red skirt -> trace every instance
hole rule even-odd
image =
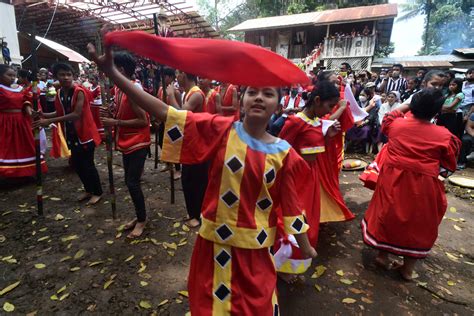
[[[306,221],[309,226],[307,233],[310,245],[316,248],[318,240],[321,211],[320,180],[316,161],[308,161],[311,172],[306,181],[300,181],[297,189],[302,206],[305,211],[305,217]],[[293,236],[289,236],[284,232],[283,223],[279,220],[277,230],[276,241],[274,246],[276,267],[278,272],[297,274],[303,274],[311,265],[312,260],[303,258],[300,250]]]
[[[15,177],[26,177],[35,176],[36,172],[36,156],[35,143],[32,130],[32,126],[30,117],[20,112],[14,113],[0,112],[0,177],[14,178]],[[47,171],[47,166],[42,156],[41,164],[43,173]]]
[[[363,239],[365,243],[378,249],[390,252],[397,255],[419,258],[426,257],[437,239],[438,233],[438,227],[445,213],[447,206],[445,191],[443,183],[434,177],[411,171],[384,165],[381,171],[374,194],[362,222]]]
[[[276,274],[272,256],[268,248],[256,249],[244,249],[215,243],[198,236],[195,244],[191,262],[188,285],[190,307],[192,316],[213,315],[260,315],[265,316],[278,315],[278,307],[276,295]]]

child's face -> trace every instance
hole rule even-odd
[[[387,97],[388,96],[384,93],[382,93],[381,96],[381,101],[384,102],[386,101]]]
[[[386,96],[387,102],[391,105],[395,103],[396,101],[396,96],[392,93],[391,93]]]
[[[457,90],[457,85],[454,81],[451,81],[450,85],[449,83],[449,91],[452,92],[456,92]]]
[[[243,100],[243,106],[245,113],[245,119],[249,119],[261,121],[263,125],[266,124],[270,118],[272,114],[276,111],[279,104],[278,96],[278,92],[277,88],[271,87],[255,88],[257,87],[248,87],[244,95]]]
[[[59,82],[61,87],[65,87],[68,88],[72,86],[73,84],[73,74],[71,71],[63,70],[59,70],[57,74],[57,78]]]
[[[416,86],[416,84],[414,80],[409,80],[407,84],[408,91],[409,90],[413,90]]]

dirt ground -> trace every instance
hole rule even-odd
[[[132,314],[185,315],[189,310],[186,294],[186,279],[196,231],[183,229],[181,221],[186,215],[180,182],[176,182],[176,205],[170,205],[169,175],[153,168],[153,159],[148,159],[143,179],[143,185],[150,221],[143,238],[130,243],[117,228],[127,220],[134,217],[133,207],[124,183],[120,154],[114,156],[114,170],[117,192],[118,219],[112,222],[110,205],[106,198],[96,206],[88,207],[75,201],[81,184],[78,178],[69,168],[66,160],[48,160],[49,172],[44,182],[45,214],[44,219],[35,215],[35,183],[2,183],[0,194],[0,292],[8,286],[19,281],[17,286],[0,296],[0,307],[11,303],[15,309],[11,314],[26,315],[65,315],[86,314],[107,315]],[[322,226],[317,250],[319,255],[307,273],[305,285],[292,288],[279,282],[281,315],[472,315],[474,311],[474,243],[473,233],[474,211],[474,192],[448,187],[449,206],[431,255],[417,266],[417,277],[414,282],[404,282],[394,273],[387,273],[375,267],[372,261],[376,252],[363,245],[359,224],[373,192],[361,186],[356,172],[342,172],[341,187],[348,206],[357,216],[356,220],[344,223],[335,223]],[[95,154],[104,189],[108,192],[107,170],[104,150],[102,146]],[[474,175],[473,169],[468,169],[465,174]],[[0,308],[0,315],[6,312]]]

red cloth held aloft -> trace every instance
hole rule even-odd
[[[118,31],[109,33],[105,37],[105,45],[116,45],[148,58],[169,66],[201,77],[214,79],[223,82],[228,82],[239,85],[259,87],[268,86],[289,86],[294,83],[309,84],[309,79],[305,73],[287,59],[271,51],[255,45],[235,41],[197,38],[166,38],[153,35],[140,31]]]

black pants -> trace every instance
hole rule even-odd
[[[208,162],[202,164],[188,165],[182,164],[182,186],[188,215],[190,219],[195,219],[200,220],[200,215],[203,201],[208,181]]]
[[[462,145],[459,158],[459,163],[463,163],[463,164],[467,163],[467,159],[466,157],[470,154],[472,146],[474,141],[474,137],[473,137],[467,133],[462,136]]]
[[[134,205],[138,222],[144,222],[146,219],[146,212],[144,196],[142,191],[140,182],[141,178],[144,168],[145,161],[148,153],[148,148],[143,148],[128,154],[123,154],[123,163],[125,174],[125,183],[128,189]]]
[[[99,175],[94,162],[94,158],[95,144],[88,144],[85,146],[73,146],[71,149],[71,161],[74,169],[83,184],[85,191],[86,192],[94,195],[99,196],[103,193]]]
[[[446,127],[451,133],[461,139],[464,130],[463,115],[463,114],[459,112],[460,113],[445,113],[441,114],[438,118],[437,125]]]

